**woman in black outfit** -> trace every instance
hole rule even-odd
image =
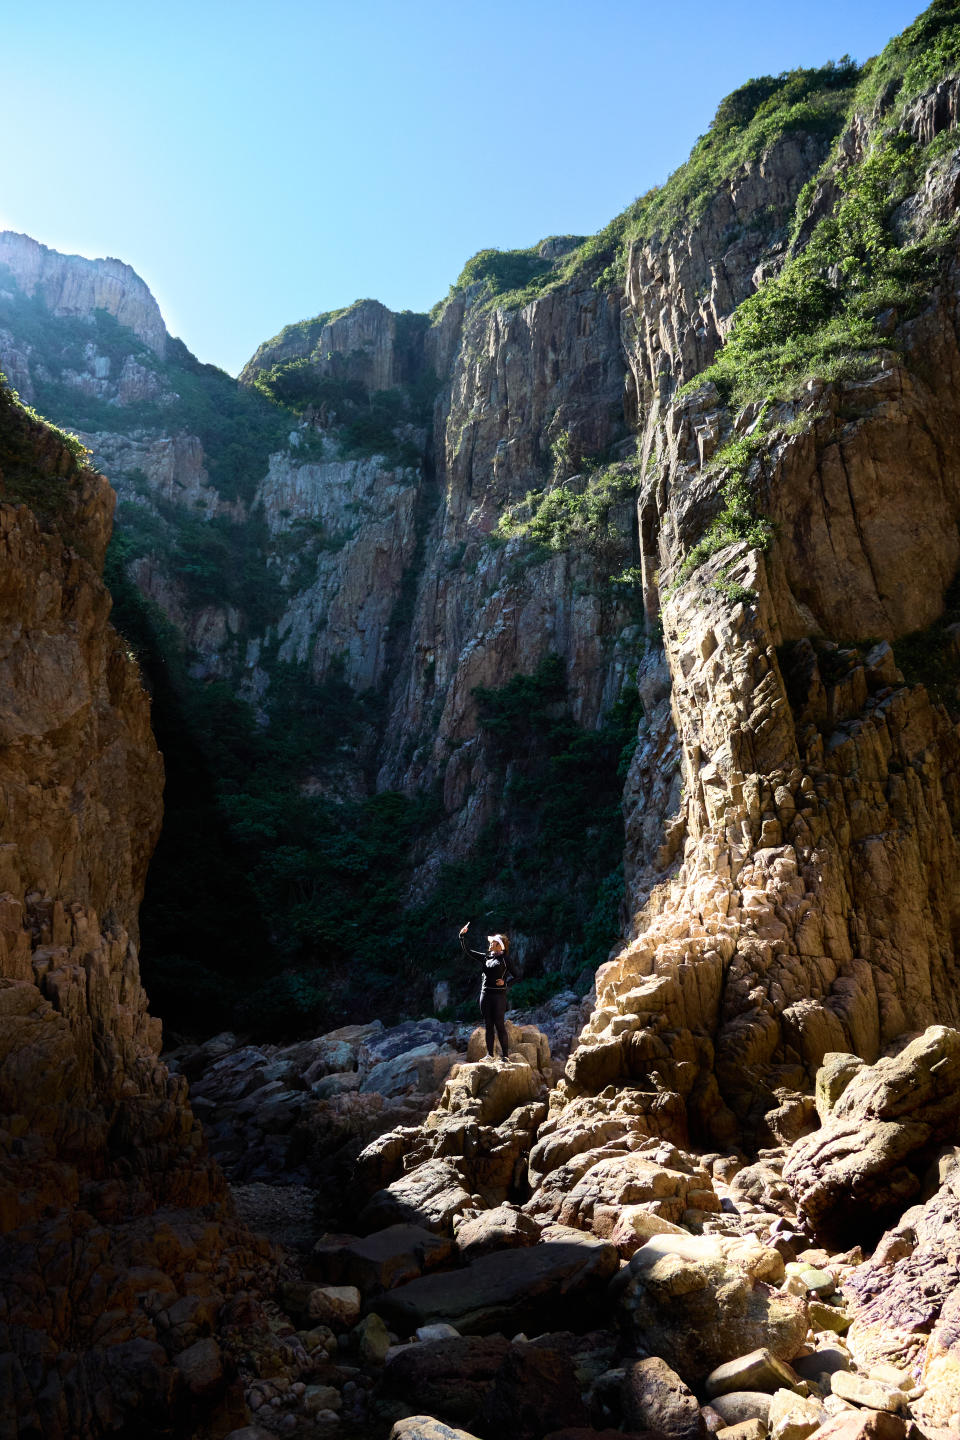
[[[488,935],[488,949],[485,953],[468,949],[466,937],[470,922],[466,923],[459,932],[463,952],[472,958],[483,961],[484,966],[480,997],[480,1007],[485,1023],[485,1031],[487,1058],[494,1058],[495,1033],[499,1039],[503,1059],[507,1059],[509,1047],[505,1018],[506,1014],[508,977],[512,980],[517,978],[508,960],[509,941],[504,934]]]

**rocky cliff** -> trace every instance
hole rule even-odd
[[[143,280],[125,263],[117,259],[87,260],[78,256],[65,256],[24,235],[6,231],[0,235],[0,261],[18,290],[26,296],[39,299],[53,316],[86,318],[101,309],[128,329],[162,360],[166,350],[167,333],[158,305]]]
[[[138,1423],[150,1430],[158,1415],[180,1411],[185,1425],[199,1400],[174,1358],[182,1349],[157,1316],[189,1291],[193,1310],[221,1299],[263,1260],[263,1249],[230,1220],[223,1179],[208,1158],[181,1079],[160,1063],[161,1022],[150,1016],[138,969],[138,912],[148,863],[160,828],[163,772],[136,663],[109,623],[111,600],[100,578],[115,498],[103,477],[85,466],[76,443],[38,423],[6,396],[0,405],[0,541],[3,551],[0,615],[3,840],[0,951],[0,1368],[0,1427],[5,1435],[84,1436]],[[223,1397],[224,1367],[213,1365],[211,1396]]]

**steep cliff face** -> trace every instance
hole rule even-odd
[[[408,312],[398,315],[377,301],[359,300],[354,305],[287,327],[275,338],[262,344],[240,372],[241,383],[252,384],[260,373],[293,361],[306,361],[317,374],[351,380],[362,385],[370,392],[387,391],[412,381],[423,363],[423,337],[427,317]]]
[[[803,1098],[826,1051],[849,1051],[872,1060],[901,1033],[956,1019],[957,700],[948,684],[936,703],[922,686],[907,686],[897,664],[901,640],[940,617],[957,564],[956,340],[957,270],[950,260],[916,318],[885,314],[890,347],[874,349],[847,380],[815,381],[746,408],[727,407],[713,383],[665,402],[653,385],[658,354],[670,347],[668,372],[691,379],[680,325],[657,334],[639,325],[631,366],[645,381],[645,452],[655,456],[639,499],[647,604],[661,603],[673,718],[682,753],[683,793],[675,828],[686,832],[679,866],[633,920],[637,938],[597,976],[598,1005],[568,1071],[574,1094],[618,1077],[682,1093],[696,1126],[722,1144],[747,1131],[787,1139],[810,1120]],[[951,80],[891,112],[889,92],[873,112],[855,117],[819,192],[845,194],[891,124],[923,146],[955,125]],[[953,214],[956,162],[952,141],[919,162],[919,184],[899,209],[901,244]],[[630,255],[633,304],[656,310],[644,278],[681,269],[671,241],[652,262],[649,246]],[[656,828],[636,849],[637,902],[644,903],[670,850]],[[765,551],[737,536],[738,482],[749,486],[758,513],[769,518]],[[637,789],[639,834],[659,782],[649,763]],[[695,367],[709,359],[728,322],[718,315],[712,341],[692,350]],[[698,247],[688,234],[677,243],[684,258]],[[669,744],[667,719],[661,714],[657,741]]]
[[[179,1404],[186,1423],[193,1402],[154,1324],[160,1308],[187,1288],[186,1272],[204,1269],[198,1296],[238,1282],[242,1269],[257,1260],[256,1246],[228,1220],[223,1179],[207,1159],[202,1136],[187,1103],[185,1082],[159,1063],[160,1022],[149,1015],[137,960],[138,912],[147,867],[160,827],[163,772],[137,667],[109,623],[110,599],[100,578],[115,497],[103,477],[81,465],[62,437],[35,422],[9,399],[0,401],[0,672],[2,676],[0,798],[4,819],[0,866],[0,1287],[2,1294],[0,1424],[7,1435],[77,1436],[125,1426],[137,1415],[149,1429]]]
[[[144,282],[128,265],[117,259],[87,260],[77,256],[65,256],[24,235],[6,231],[0,233],[0,264],[6,267],[17,286],[27,296],[40,298],[52,315],[86,317],[98,310],[104,310],[132,332],[161,359],[164,355],[168,336],[158,305]]]

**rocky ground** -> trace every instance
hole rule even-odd
[[[674,1440],[948,1440],[960,1425],[960,1031],[934,1026],[870,1066],[853,1055],[827,1055],[803,1136],[754,1155],[705,1153],[691,1142],[675,1095],[625,1086],[573,1095],[576,1061],[552,1054],[548,1036],[534,1024],[512,1025],[510,1059],[484,1060],[482,1035],[430,1020],[393,1028],[352,1027],[295,1047],[240,1047],[227,1035],[173,1058],[194,1080],[195,1105],[229,1170],[242,1218],[289,1246],[272,1302],[236,1296],[221,1314],[197,1315],[190,1363],[237,1375],[248,1422],[230,1432],[230,1440],[266,1440],[273,1435],[413,1440],[575,1440],[618,1435]],[[558,1003],[543,1020],[562,1050],[575,1010]],[[316,1233],[335,1214],[338,1228]]]

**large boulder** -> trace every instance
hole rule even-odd
[[[451,1160],[431,1158],[374,1195],[361,1212],[358,1223],[361,1230],[367,1234],[385,1227],[400,1224],[413,1224],[442,1235],[451,1235],[454,1216],[474,1206],[472,1195],[464,1187],[458,1170]]]
[[[522,1060],[511,1060],[506,1062],[482,1060],[478,1062],[457,1065],[447,1080],[441,1098],[425,1125],[427,1131],[440,1125],[445,1115],[469,1115],[478,1125],[497,1126],[517,1108],[537,1098],[543,1088],[543,1081],[538,1071]]]
[[[446,1321],[465,1334],[488,1334],[496,1330],[512,1333],[555,1327],[567,1315],[581,1323],[595,1301],[601,1298],[606,1282],[617,1269],[618,1259],[615,1247],[564,1227],[549,1227],[537,1246],[488,1254],[462,1270],[428,1275],[389,1292],[376,1302],[379,1314],[401,1334],[410,1334],[421,1325]]]
[[[534,1219],[514,1205],[505,1203],[490,1210],[481,1211],[474,1215],[457,1217],[454,1223],[455,1242],[463,1261],[470,1262],[496,1250],[514,1249],[536,1244],[540,1236],[540,1228]]]
[[[492,1437],[509,1436],[511,1440],[538,1440],[544,1431],[565,1424],[587,1423],[589,1417],[582,1393],[585,1368],[589,1372],[590,1354],[582,1357],[577,1352],[589,1347],[589,1343],[571,1334],[545,1334],[534,1341],[513,1344],[484,1398],[478,1428],[482,1435]]]
[[[960,1419],[960,1277],[957,1258],[960,1253],[960,1165],[953,1164],[936,1193],[924,1204],[909,1209],[879,1245],[872,1258],[852,1271],[843,1282],[844,1293],[855,1319],[845,1338],[860,1368],[867,1371],[879,1363],[890,1363],[919,1372],[924,1392],[912,1407],[920,1426],[947,1427]]]
[[[649,1356],[627,1364],[623,1385],[623,1413],[625,1423],[636,1431],[653,1430],[670,1440],[705,1440],[707,1430],[697,1399],[680,1377],[659,1357]]]
[[[570,1189],[563,1199],[558,1216],[561,1223],[589,1230],[610,1239],[626,1205],[642,1207],[651,1214],[679,1226],[688,1210],[720,1212],[721,1206],[709,1175],[672,1147],[664,1146],[655,1151],[620,1154],[598,1160]]]
[[[879,1236],[921,1192],[921,1178],[938,1146],[954,1141],[960,1133],[960,1031],[934,1025],[898,1053],[856,1071],[850,1066],[845,1086],[833,1102],[822,1129],[794,1144],[782,1173],[797,1201],[798,1218],[824,1242],[840,1248]]]
[[[395,1350],[388,1355],[380,1384],[382,1395],[430,1412],[442,1421],[455,1425],[471,1425],[478,1414],[486,1392],[505,1359],[510,1347],[509,1341],[501,1335],[464,1336],[417,1343]]]
[[[712,1236],[656,1235],[638,1249],[616,1282],[623,1316],[638,1345],[661,1356],[690,1387],[697,1388],[711,1371],[725,1362],[765,1345],[779,1358],[789,1360],[801,1349],[807,1332],[806,1303],[800,1298],[780,1291],[754,1277],[747,1265],[729,1256],[721,1242]]]
[[[415,1415],[396,1421],[390,1433],[390,1440],[477,1440],[477,1436],[458,1428],[454,1429],[428,1415]]]
[[[365,1238],[340,1237],[335,1241],[320,1240],[314,1248],[309,1263],[309,1274],[326,1284],[355,1286],[364,1296],[374,1295],[416,1278],[425,1272],[448,1262],[455,1251],[452,1241],[413,1224],[397,1224],[376,1232]]]
[[[400,1095],[410,1090],[432,1092],[437,1090],[459,1057],[456,1051],[443,1048],[435,1041],[428,1041],[377,1063],[364,1076],[359,1087],[361,1093],[365,1094],[373,1092],[389,1097]]]

